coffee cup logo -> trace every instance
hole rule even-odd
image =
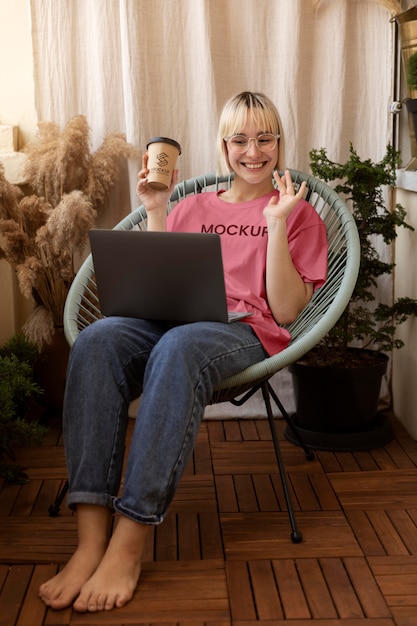
[[[164,167],[168,165],[168,155],[164,152],[157,154],[156,158],[156,162],[159,167]]]

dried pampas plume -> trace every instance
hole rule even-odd
[[[0,163],[0,259],[4,258],[15,268],[20,290],[24,296],[33,298],[36,307],[23,328],[27,338],[37,344],[40,349],[52,340],[55,326],[62,326],[65,300],[75,275],[74,260],[79,257],[87,243],[88,232],[95,224],[97,215],[121,173],[121,167],[129,158],[138,159],[140,153],[119,133],[112,133],[105,137],[101,145],[93,154],[90,150],[90,130],[85,116],[76,116],[69,121],[61,132],[56,124],[50,122],[39,124],[39,136],[24,149],[27,154],[26,172],[31,195],[24,195],[18,186],[10,184],[5,178],[3,168]]]
[[[44,306],[41,305],[36,307],[32,314],[28,319],[23,327],[23,331],[26,336],[41,349],[46,344],[52,343],[54,333],[56,324],[50,311]]]
[[[127,142],[123,134],[115,133],[107,135],[98,149],[93,154],[90,150],[90,130],[85,116],[79,115],[71,119],[61,132],[55,123],[40,123],[38,137],[24,148],[27,154],[26,173],[31,186],[39,197],[41,196],[54,207],[58,205],[64,195],[76,190],[82,191],[92,203],[95,209],[99,210],[112,187],[119,177],[119,167],[122,162],[130,158],[135,159],[139,158],[139,151]]]
[[[127,145],[123,134],[114,133],[107,136],[104,140],[102,144],[91,157],[88,170],[87,178],[83,189],[86,196],[90,199],[94,206],[101,206],[108,195],[113,184],[114,180],[118,178],[120,164],[126,157],[135,159],[138,155],[138,151]]]

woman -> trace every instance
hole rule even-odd
[[[68,370],[64,414],[64,430],[70,489],[67,505],[77,510],[79,543],[76,551],[64,569],[40,588],[40,596],[47,605],[57,609],[72,605],[76,611],[101,611],[123,606],[131,599],[140,575],[142,551],[149,526],[162,522],[192,451],[205,408],[211,397],[213,388],[219,381],[284,348],[289,342],[289,333],[278,325],[292,322],[325,280],[327,252],[325,228],[313,207],[302,199],[306,184],[295,194],[288,170],[281,179],[276,172],[282,147],[282,132],[277,111],[271,101],[262,94],[243,92],[230,100],[224,107],[219,124],[218,145],[220,169],[235,172],[230,190],[203,194],[184,199],[166,218],[167,203],[179,175],[175,172],[170,189],[166,192],[154,191],[147,186],[147,153],[143,158],[143,168],[138,175],[137,192],[147,211],[149,230],[220,232],[221,236],[226,288],[229,310],[249,310],[253,316],[232,324],[208,322],[185,324],[113,317],[98,321],[82,332],[73,347]],[[122,493],[118,497],[122,471],[129,402],[141,394],[141,400],[132,438]],[[109,538],[113,511],[120,513],[117,526]]]

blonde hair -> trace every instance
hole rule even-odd
[[[261,131],[276,134],[280,134],[280,138],[278,142],[278,158],[275,167],[278,169],[283,169],[284,161],[284,140],[282,127],[277,109],[270,99],[262,93],[251,92],[245,91],[233,97],[224,105],[219,122],[217,141],[217,151],[218,175],[227,175],[232,172],[228,156],[227,146],[224,139],[233,135],[241,133],[247,121],[249,115]]]

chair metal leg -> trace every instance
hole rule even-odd
[[[271,385],[267,380],[264,383],[260,383],[249,390],[242,397],[228,400],[235,406],[241,406],[260,389],[266,384],[270,395],[273,399],[275,403],[289,427],[293,432],[300,446],[304,451],[307,460],[312,461],[315,457],[315,452],[305,444],[297,427],[285,409]]]
[[[58,493],[54,503],[50,505],[48,512],[49,512],[49,516],[53,517],[57,517],[59,513],[61,505],[68,491],[69,487],[68,479],[64,484]]]
[[[314,450],[308,448],[301,436],[298,429],[289,415],[282,404],[274,390],[269,382],[266,382],[270,396],[272,397],[276,405],[280,411],[289,427],[294,434],[300,446],[304,451],[306,458],[310,461],[314,460],[315,456]]]
[[[274,417],[272,411],[268,386],[268,382],[264,382],[261,386],[263,398],[265,403],[269,423],[276,457],[279,468],[279,472],[286,502],[291,528],[291,540],[295,543],[300,543],[302,540],[302,534],[298,529],[293,508],[285,468],[281,453]]]

